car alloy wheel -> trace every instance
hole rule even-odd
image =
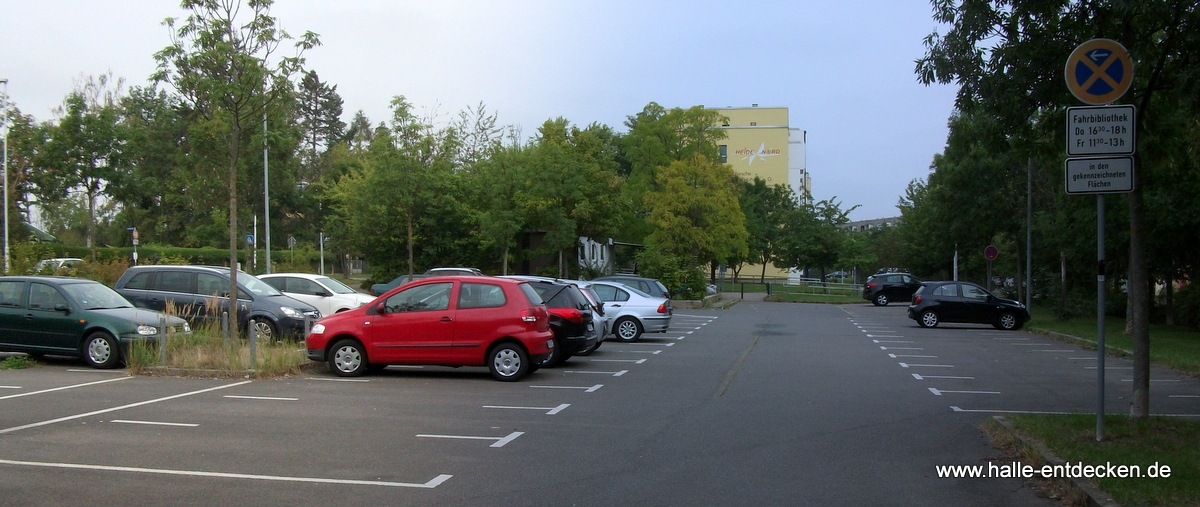
[[[877,306],[887,306],[889,302],[887,295],[883,293],[880,293],[875,296],[873,300],[873,304]]]
[[[367,357],[360,344],[356,341],[347,339],[337,342],[331,350],[329,361],[330,368],[333,373],[339,376],[359,376],[366,372],[368,368]]]
[[[522,348],[512,343],[502,343],[493,347],[488,354],[489,359],[488,366],[494,378],[503,381],[517,381],[528,373],[531,365],[527,355]]]
[[[265,319],[256,318],[250,320],[250,325],[252,332],[257,332],[258,336],[258,339],[270,342],[275,338],[275,334],[274,327],[270,321]]]
[[[641,325],[636,319],[629,317],[625,317],[618,321],[615,327],[616,331],[615,336],[622,341],[630,342],[638,340],[643,331]]]
[[[106,369],[114,368],[119,361],[119,353],[117,343],[115,339],[107,333],[98,331],[89,335],[85,341],[83,347],[83,355],[86,362],[91,366],[95,368]]]
[[[937,326],[939,322],[939,319],[936,313],[931,310],[927,310],[921,314],[919,322],[923,327],[927,327],[931,328]]]
[[[1010,312],[1004,312],[999,316],[996,327],[1002,330],[1014,330],[1018,328],[1020,323],[1016,316]]]

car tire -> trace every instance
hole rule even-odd
[[[623,317],[617,321],[614,327],[614,334],[620,341],[627,342],[633,342],[639,339],[643,332],[643,327],[637,319],[630,317]]]
[[[922,327],[931,328],[936,327],[939,323],[939,317],[933,310],[926,310],[919,315],[918,324]]]
[[[344,339],[337,342],[331,347],[328,361],[331,372],[341,377],[354,377],[363,375],[369,368],[368,358],[362,344],[355,340],[349,339]]]
[[[550,368],[555,367],[562,363],[567,358],[564,356],[562,343],[557,338],[554,340],[555,345],[550,351],[550,352],[537,366],[540,368]]]
[[[81,347],[81,354],[86,363],[93,368],[104,369],[113,369],[121,362],[121,353],[117,340],[106,332],[98,331],[92,333],[86,337]]]
[[[257,331],[259,340],[267,342],[271,342],[278,339],[278,333],[274,324],[269,319],[261,318],[254,318],[250,319],[248,328],[250,333]]]
[[[1021,319],[1011,312],[1003,312],[998,318],[994,325],[997,329],[1010,331],[1019,329],[1022,325]]]
[[[876,306],[887,306],[889,302],[889,299],[887,295],[881,292],[876,294],[872,300],[872,303]]]
[[[519,380],[529,373],[532,365],[528,355],[521,346],[511,342],[504,342],[495,345],[489,349],[487,356],[488,369],[496,380],[511,382]]]
[[[601,341],[597,341],[596,343],[589,347],[583,350],[578,352],[577,355],[584,356],[589,355],[599,348],[602,343]]]

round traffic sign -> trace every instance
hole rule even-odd
[[[1133,74],[1133,66],[1128,51],[1118,42],[1108,39],[1092,39],[1078,46],[1071,54],[1066,63],[1065,74],[1068,87],[1075,97],[1087,104],[1100,105],[1112,103],[1127,92],[1132,82]]]
[[[989,261],[993,261],[997,259],[999,252],[997,247],[993,245],[990,245],[985,248],[984,253],[985,258]]]

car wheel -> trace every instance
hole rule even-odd
[[[1010,312],[1004,312],[999,317],[997,321],[994,325],[997,329],[1004,330],[1016,330],[1020,328],[1022,323],[1017,316]]]
[[[252,333],[257,331],[258,335],[258,339],[268,342],[274,341],[277,337],[277,333],[273,323],[269,320],[261,318],[255,318],[250,320],[250,328]]]
[[[332,347],[328,362],[332,373],[339,376],[348,377],[363,375],[369,367],[366,354],[361,343],[355,340],[343,339]]]
[[[540,368],[550,368],[558,365],[565,360],[563,352],[562,343],[557,338],[554,340],[555,346],[550,351],[550,352],[537,366]]]
[[[873,304],[877,306],[887,306],[889,302],[888,296],[881,292],[875,296],[873,300]]]
[[[522,347],[513,343],[505,342],[493,346],[488,353],[488,366],[491,373],[494,378],[501,381],[516,381],[525,376],[532,369],[528,356]]]
[[[117,340],[107,333],[98,331],[89,335],[84,341],[82,348],[82,355],[86,363],[93,368],[106,369],[115,368],[120,361],[120,351]]]
[[[584,356],[590,355],[593,352],[599,348],[602,342],[598,340],[595,344],[577,353],[577,355]]]
[[[623,317],[615,324],[615,336],[620,340],[626,342],[632,342],[639,339],[643,331],[641,324],[637,319],[630,317]]]
[[[923,327],[932,328],[937,326],[939,322],[939,317],[933,310],[927,310],[921,314],[918,323]]]

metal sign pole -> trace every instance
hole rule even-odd
[[[1097,287],[1098,291],[1097,300],[1097,404],[1096,441],[1103,441],[1104,437],[1105,391],[1105,255],[1105,198],[1104,194],[1097,194],[1097,221],[1098,233],[1097,252],[1098,266]]]

